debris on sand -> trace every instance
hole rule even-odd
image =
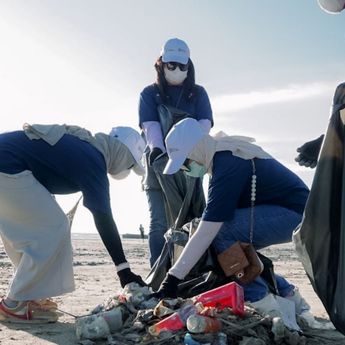
[[[110,298],[104,303],[96,307],[90,315],[76,320],[76,331],[80,344],[91,345],[95,340],[97,344],[120,345],[161,345],[207,345],[272,345],[276,344],[283,345],[339,345],[345,343],[345,337],[335,330],[318,330],[309,328],[303,321],[297,319],[301,331],[294,331],[287,328],[281,318],[260,314],[248,304],[244,305],[244,315],[239,315],[233,311],[231,307],[220,309],[213,307],[205,307],[199,303],[194,308],[190,308],[191,312],[181,327],[173,327],[157,333],[151,331],[153,326],[179,312],[188,305],[193,305],[192,301],[179,298],[159,301],[150,297],[151,292],[148,287],[141,287],[134,282],[126,286],[117,296]]]

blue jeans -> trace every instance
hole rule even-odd
[[[150,218],[148,238],[150,254],[150,262],[151,268],[160,255],[165,242],[164,234],[167,230],[167,223],[164,203],[164,199],[163,192],[157,189],[150,189],[145,191],[148,199]]]
[[[302,215],[298,213],[283,207],[272,205],[257,205],[254,210],[254,220],[253,243],[256,249],[261,249],[275,244],[286,243],[291,241],[293,231],[302,220]],[[246,242],[250,242],[249,236],[250,230],[250,208],[236,209],[233,220],[224,223],[213,242],[215,249],[218,254],[229,248],[233,244],[237,241]],[[262,278],[258,277],[253,283],[243,285],[245,298],[246,301],[254,302],[259,300],[266,296],[268,292],[268,286]],[[283,276],[276,275],[277,285],[279,293],[283,297],[287,296],[294,288]]]

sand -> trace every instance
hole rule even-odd
[[[98,235],[83,235],[75,234],[72,240],[74,251],[74,267],[76,286],[76,290],[72,293],[55,298],[59,305],[60,309],[77,316],[88,314],[94,307],[116,294],[120,287],[114,267]],[[73,316],[64,314],[56,324],[40,325],[17,325],[0,323],[0,345],[39,345],[56,344],[67,345],[78,344],[75,332]],[[298,287],[303,295],[311,305],[314,315],[324,319],[328,318],[322,304],[315,294],[301,264],[293,250],[292,244],[286,244],[271,247],[265,251],[274,261],[276,272],[282,274]],[[123,240],[123,245],[128,259],[134,272],[145,278],[149,271],[148,256],[148,245],[147,240]],[[12,272],[11,264],[6,255],[0,240],[0,296],[5,294]]]

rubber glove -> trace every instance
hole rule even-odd
[[[156,299],[173,298],[177,298],[178,285],[183,281],[174,276],[170,274],[167,274],[160,287],[158,291],[152,294],[151,297],[158,298]]]
[[[150,151],[149,156],[149,164],[151,167],[153,163],[157,158],[157,157],[161,155],[164,152],[159,148],[155,147]]]
[[[324,137],[324,135],[321,135],[321,136],[314,140],[307,142],[297,149],[297,152],[299,152],[299,154],[295,159],[295,160],[299,165],[307,167],[314,168],[317,164],[318,157],[320,150]]]
[[[146,286],[147,284],[142,280],[141,276],[135,274],[128,268],[122,270],[117,272],[120,282],[122,288],[123,288],[128,284],[134,282],[138,283],[141,286]]]

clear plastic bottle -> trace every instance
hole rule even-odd
[[[218,332],[222,328],[222,324],[221,321],[216,318],[200,315],[192,315],[188,317],[186,325],[187,325],[187,329],[192,333],[209,333]]]
[[[117,331],[121,329],[123,325],[123,314],[121,308],[114,308],[110,310],[96,314],[95,314],[77,318],[76,323],[76,334],[78,339],[96,339],[105,338],[112,332]]]

